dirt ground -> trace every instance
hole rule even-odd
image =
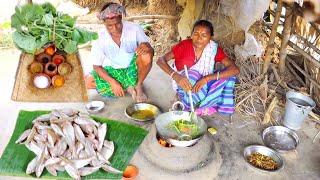
[[[213,126],[218,129],[218,133],[213,136],[206,135],[205,142],[213,144],[212,153],[212,159],[204,164],[199,165],[195,164],[198,168],[188,171],[179,172],[174,169],[163,169],[156,163],[150,159],[149,148],[149,142],[147,137],[133,157],[131,163],[139,167],[139,179],[143,180],[158,179],[199,179],[203,180],[210,179],[319,179],[320,175],[320,155],[318,152],[320,147],[319,138],[313,145],[312,140],[317,131],[313,122],[308,120],[304,123],[302,130],[297,131],[300,139],[300,143],[296,151],[291,153],[281,154],[284,159],[285,167],[277,173],[263,173],[249,167],[244,160],[242,156],[242,151],[247,145],[258,144],[263,144],[261,137],[261,133],[265,127],[258,124],[255,121],[242,118],[234,114],[231,123],[221,117],[204,117],[209,127]],[[20,110],[49,110],[53,108],[69,107],[84,110],[84,103],[27,103],[15,102],[10,99],[20,52],[15,49],[0,50],[0,81],[1,85],[0,108],[0,126],[2,129],[0,132],[0,153],[1,155],[10,138],[16,122],[17,115]],[[152,103],[158,105],[165,113],[170,107],[170,102],[173,98],[173,93],[168,76],[164,75],[160,69],[154,64],[150,74],[147,78],[145,84],[146,91]],[[103,100],[106,104],[104,111],[97,115],[113,119],[120,120],[129,123],[137,125],[150,130],[150,134],[148,136],[152,136],[152,124],[140,124],[132,121],[124,115],[124,108],[133,102],[128,95],[127,97],[110,100]],[[90,71],[91,66],[88,60],[89,51],[83,48],[80,53],[85,74]],[[88,92],[91,100],[96,99],[102,100],[93,89]],[[202,153],[203,149],[187,155],[193,162],[192,157],[196,157],[194,153]],[[10,177],[0,177],[0,179],[21,179]],[[173,162],[167,160],[168,165],[175,163],[179,166],[179,162]],[[156,148],[153,152],[157,152]]]
[[[186,179],[190,180],[235,179],[295,179],[309,179],[313,180],[320,179],[320,138],[312,143],[313,138],[318,131],[315,127],[315,123],[310,120],[306,120],[301,130],[296,131],[301,141],[298,147],[294,152],[280,154],[284,160],[285,165],[283,169],[276,173],[266,173],[258,171],[247,165],[242,155],[245,147],[249,145],[263,145],[261,136],[262,132],[267,126],[263,126],[252,119],[243,118],[237,114],[233,115],[231,121],[224,117],[219,116],[203,117],[209,127],[215,127],[219,132],[214,136],[207,134],[198,145],[191,148],[182,150],[177,149],[173,151],[185,153],[177,155],[185,158],[175,161],[178,159],[172,152],[168,152],[173,158],[166,158],[168,155],[159,156],[164,150],[157,147],[152,140],[154,133],[154,127],[153,123],[142,124],[133,121],[127,118],[124,113],[124,109],[134,101],[128,96],[123,98],[109,99],[102,99],[95,90],[88,90],[89,100],[103,100],[106,104],[105,110],[97,115],[108,118],[122,121],[142,127],[149,130],[149,134],[134,155],[130,163],[139,167],[139,173],[138,180],[167,180]],[[20,110],[50,110],[54,108],[72,107],[85,112],[84,103],[27,103],[15,102],[10,99],[15,78],[15,73],[17,68],[20,52],[16,49],[13,48],[9,49],[0,49],[0,84],[1,89],[0,104],[0,126],[2,129],[0,132],[0,155],[2,154],[13,132],[17,117]],[[154,63],[151,71],[145,82],[145,89],[151,103],[159,106],[163,113],[168,111],[174,96],[169,77],[162,72],[158,66]],[[149,32],[151,36],[150,40],[156,51],[156,57],[166,52],[178,40],[171,37],[170,29],[162,29],[161,23],[150,21],[152,31]],[[89,58],[89,48],[84,48],[79,51],[81,58],[84,74],[88,74],[92,69],[92,65]],[[144,9],[140,7],[129,11],[132,15],[141,13]],[[180,170],[187,165],[182,162],[187,162],[195,167],[186,170]],[[204,157],[206,151],[209,157],[199,163],[197,157]],[[0,177],[0,179],[27,179],[16,177]],[[81,25],[95,29],[102,26]],[[93,16],[88,16],[87,21],[95,17]]]

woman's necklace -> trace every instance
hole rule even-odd
[[[200,51],[200,54],[198,51],[198,55],[196,50],[194,47],[195,57],[194,62],[197,62],[201,57],[203,51]]]

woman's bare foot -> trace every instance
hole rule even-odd
[[[136,102],[146,102],[148,98],[144,92],[143,90],[143,86],[142,85],[138,85],[135,87],[136,95]]]
[[[131,96],[134,101],[136,101],[137,94],[135,88],[133,87],[129,87],[128,86],[127,91]]]

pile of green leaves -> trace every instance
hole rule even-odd
[[[23,6],[15,8],[15,14],[11,18],[11,27],[16,29],[12,36],[13,41],[18,48],[25,52],[34,54],[38,50],[48,43],[53,42],[57,48],[71,54],[77,51],[77,45],[86,43],[86,42],[97,39],[98,37],[97,33],[88,31],[83,29],[74,27],[76,19],[68,15],[57,12],[54,6],[53,7],[50,3],[46,3],[41,5],[35,4],[27,4]]]

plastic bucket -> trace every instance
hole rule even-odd
[[[296,92],[290,91],[286,93],[286,98],[285,113],[283,125],[291,129],[296,130],[300,129],[303,122],[310,112],[316,105],[314,101],[309,97],[300,93]]]

